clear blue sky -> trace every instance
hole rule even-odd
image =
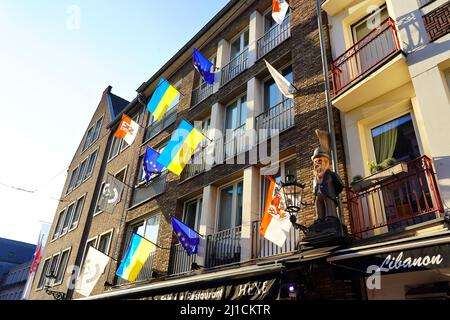
[[[129,100],[136,96],[135,90],[164,64],[226,4],[229,0],[179,0],[165,1],[143,0],[85,0],[81,1],[49,0],[0,0],[0,109],[2,117],[2,156],[0,160],[0,183],[38,191],[35,195],[19,192],[0,185],[0,236],[36,244],[41,226],[39,220],[52,221],[58,203],[49,197],[59,198],[66,176],[66,172],[49,182],[55,175],[68,166],[105,88],[109,85],[113,85],[113,93]]]

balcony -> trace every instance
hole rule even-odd
[[[232,158],[237,155],[243,152],[247,151],[249,143],[247,143],[246,132],[246,124],[244,124],[239,127],[233,130],[227,130],[225,136],[219,138],[214,141],[214,158],[216,164],[222,164],[228,159]]]
[[[157,260],[155,260],[156,252],[152,252],[146,261],[136,279],[135,283],[137,282],[141,282],[148,281],[153,279],[153,262]],[[116,278],[116,283],[114,283],[118,286],[129,284],[130,282],[126,280],[119,277]]]
[[[348,206],[350,213],[352,233],[355,238],[363,239],[389,232],[437,218],[444,212],[443,205],[439,192],[431,159],[425,156],[404,164],[404,170],[395,174],[388,175],[381,179],[374,179],[374,183],[365,183],[360,187],[355,187],[348,191]]]
[[[248,62],[249,50],[245,49],[242,53],[230,61],[227,65],[222,68],[221,73],[221,83],[222,87],[224,85],[233,79],[245,70],[246,70],[248,66]]]
[[[268,32],[266,32],[264,36],[257,40],[257,59],[259,59],[266,55],[269,52],[286,40],[291,36],[291,30],[290,17],[288,14],[285,19],[281,25],[277,24],[271,28]]]
[[[241,232],[241,226],[226,230],[207,236],[206,261],[206,268],[211,268],[219,266],[240,262],[241,244],[240,246]]]
[[[191,105],[194,106],[204,100],[208,97],[213,94],[214,87],[212,84],[202,83],[200,86],[193,90],[192,95]]]
[[[166,173],[164,173],[158,176],[151,180],[148,186],[145,183],[136,187],[134,190],[131,203],[131,208],[141,203],[165,192],[166,188]]]
[[[145,133],[144,141],[147,141],[154,137],[162,131],[171,125],[176,121],[178,105],[171,108],[173,109],[168,110],[166,114],[161,121],[156,121],[148,126]]]
[[[271,108],[267,111],[263,113],[256,117],[256,129],[258,133],[259,137],[259,142],[264,141],[269,138],[276,132],[280,133],[294,126],[294,118],[295,114],[294,107],[294,101],[291,99],[285,99],[283,102]]]
[[[275,256],[296,251],[297,240],[297,232],[292,227],[287,239],[283,247],[279,247],[270,241],[261,236],[260,231],[260,225],[261,221],[255,221],[252,225],[252,259],[264,258],[268,257]]]
[[[170,253],[170,260],[168,274],[171,275],[179,275],[187,273],[191,271],[192,263],[196,262],[196,255],[189,256],[184,249],[181,244],[177,244],[172,246]]]
[[[407,62],[405,57],[401,54],[401,49],[395,23],[390,17],[381,23],[379,27],[375,29],[365,37],[355,44],[333,62],[331,67],[333,78],[334,95],[333,104],[343,112],[347,112],[360,105],[372,100],[409,82],[410,78]]]
[[[181,181],[188,179],[202,173],[206,170],[206,158],[207,146],[206,144],[202,146],[201,146],[199,151],[195,152],[189,163],[186,166],[181,175]]]

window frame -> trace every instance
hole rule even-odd
[[[55,282],[51,285],[53,286],[57,286],[61,285],[64,281],[64,276],[66,272],[67,268],[70,259],[71,249],[73,248],[69,247],[59,252],[59,256],[57,266],[55,271],[56,275],[55,273],[56,278],[54,280]],[[61,280],[58,281],[58,275],[60,271],[62,259],[64,255],[67,251],[67,259],[64,263],[63,269],[64,269],[61,276]]]
[[[101,186],[100,184],[99,194],[98,194],[94,210],[93,218],[94,217],[101,214],[102,212],[103,214],[103,210],[97,210],[99,201],[102,193],[103,193],[103,189],[106,183],[106,181],[102,181]]]
[[[73,217],[74,212],[75,212],[77,200],[76,200],[72,202],[65,208],[66,210],[65,218],[62,227],[62,233],[61,231],[58,238],[62,237],[63,236],[68,233]],[[67,215],[69,212],[70,207],[73,207],[73,209],[69,217],[69,219]],[[68,223],[67,227],[65,227],[65,223],[67,218],[68,218]]]
[[[243,53],[246,49],[249,49],[250,45],[250,28],[248,27],[246,27],[235,36],[229,41],[229,48],[230,46],[229,53],[230,60],[229,62],[233,61],[237,57]],[[233,59],[232,54],[232,45],[239,37],[240,39],[240,50],[238,54]],[[249,43],[246,48],[245,44],[245,33],[249,32]]]
[[[52,238],[51,242],[56,241],[60,236],[63,226],[65,218],[67,207],[66,207],[58,213],[58,219],[56,223],[55,228],[53,232]],[[59,228],[57,227],[60,225],[60,220],[61,222],[61,227]],[[64,215],[64,219],[62,219],[62,215]],[[61,229],[59,230],[57,229]]]
[[[360,41],[368,35],[366,35],[362,38],[358,40],[357,41],[356,28],[367,22],[370,18],[374,16],[378,13],[381,13],[385,9],[388,16],[390,18],[390,14],[388,9],[386,3],[382,4],[377,11],[366,15],[359,20],[352,24],[350,24],[351,38],[354,44],[358,43]],[[381,19],[380,23],[383,21]]]
[[[110,251],[112,242],[113,242],[114,228],[111,229],[101,234],[98,237],[97,243],[96,245],[96,249],[108,256]],[[110,237],[108,243],[106,252],[101,251],[100,248],[101,240],[103,236],[107,236],[105,235],[110,235]]]
[[[269,111],[274,107],[287,100],[291,100],[293,99],[286,98],[278,89],[279,95],[280,95],[282,100],[275,105],[267,108],[266,93],[266,84],[270,81],[275,81],[271,75],[270,74],[262,80],[261,92],[260,92],[262,99],[262,107],[261,112],[263,113]],[[290,67],[293,77],[293,67],[292,62],[289,62],[285,64],[280,68],[282,76],[285,77],[285,71],[289,69]]]
[[[92,177],[95,167],[97,161],[99,148],[98,148],[90,154],[88,158],[86,158],[87,164],[84,175],[82,183],[83,183],[89,179],[91,177]],[[91,171],[89,173],[88,169],[89,170],[90,161],[93,156],[94,156],[94,158]]]
[[[100,136],[101,131],[103,124],[104,114],[101,115],[101,116],[92,126],[88,127],[87,131],[84,138],[84,141],[81,153],[82,154],[87,150],[96,142],[97,142]],[[97,133],[97,131],[96,131],[98,122],[99,124],[100,122],[100,127]],[[92,135],[89,134],[92,129]]]
[[[233,130],[233,131],[242,126],[246,124],[246,120],[249,118],[248,115],[248,100],[247,92],[245,92],[234,99],[229,103],[226,106],[224,112],[223,128],[225,128],[225,130]],[[238,116],[237,123],[241,123],[235,128],[231,129],[227,129],[227,112],[228,108],[232,106],[236,101],[237,103],[237,112]],[[243,124],[241,119],[242,113],[242,100],[245,96],[246,100],[246,118],[244,122]]]
[[[83,212],[84,206],[86,201],[87,193],[85,193],[76,200],[75,204],[75,208],[70,222],[70,226],[68,232],[69,233],[77,228]],[[76,223],[74,227],[74,225],[76,212],[77,212],[79,201],[82,200],[83,198],[83,201],[81,205],[80,214],[79,218],[78,216],[78,220]]]
[[[37,286],[35,291],[38,291],[43,290],[43,289],[45,285],[45,275],[47,274],[47,270],[50,265],[50,261],[52,257],[49,257],[43,260],[41,274],[37,283]],[[46,262],[48,263],[46,267]],[[42,281],[42,285],[41,283]]]
[[[186,223],[187,213],[187,209],[189,205],[195,203],[196,207],[195,219],[195,223],[194,230],[199,230],[201,221],[202,210],[203,200],[203,196],[199,196],[194,198],[193,198],[184,202],[183,205],[183,210],[182,221],[185,225]]]
[[[216,203],[215,232],[219,232],[231,229],[238,227],[236,223],[238,204],[238,186],[241,182],[244,189],[244,183],[243,176],[219,187],[217,191],[218,195]],[[233,186],[232,207],[232,215],[230,224],[231,226],[229,229],[219,230],[220,218],[221,211],[220,210],[222,206],[221,203],[221,192],[225,189],[231,187],[229,186]],[[243,190],[242,192],[242,197],[244,197]],[[242,221],[242,216],[241,219]]]

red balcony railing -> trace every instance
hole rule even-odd
[[[359,41],[333,62],[332,67],[334,94],[338,95],[350,86],[368,74],[394,54],[401,50],[395,23],[391,18],[387,18],[380,25]]]
[[[406,169],[397,174],[391,175],[372,183],[367,182],[361,187],[355,186],[348,191],[348,205],[350,212],[352,234],[357,238],[366,238],[437,218],[444,212],[442,200],[437,185],[431,159],[424,156],[406,164]]]

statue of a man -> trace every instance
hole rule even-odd
[[[339,203],[339,195],[343,189],[343,184],[339,176],[331,170],[330,163],[329,137],[327,132],[315,130],[320,142],[320,147],[315,150],[312,157],[314,178],[313,183],[313,190],[315,198],[315,207],[317,218],[317,222],[321,222],[327,217],[334,217],[338,218],[337,212],[336,210]]]

